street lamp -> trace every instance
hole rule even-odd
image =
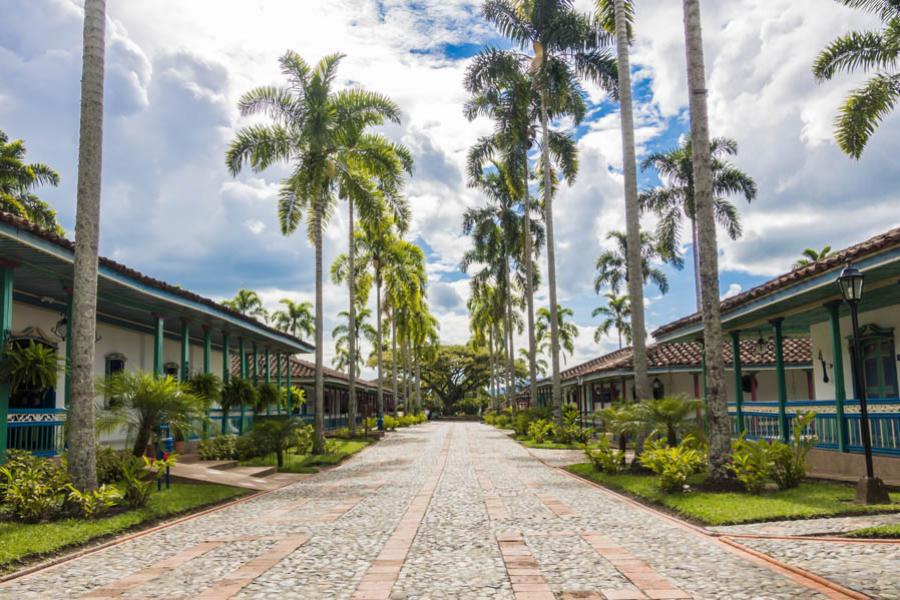
[[[853,375],[854,390],[860,404],[860,427],[865,456],[866,476],[857,483],[856,502],[864,504],[884,504],[890,502],[889,495],[881,480],[874,476],[870,431],[863,371],[861,346],[859,337],[858,306],[862,298],[864,278],[863,274],[849,262],[839,275],[837,282],[844,300],[850,306],[852,330]]]

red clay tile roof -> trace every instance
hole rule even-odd
[[[181,288],[143,274],[138,271],[102,256],[98,258],[100,265],[154,288],[212,308],[265,330],[309,347],[313,346],[300,339],[269,326],[251,317],[229,308],[215,301]],[[51,231],[45,230],[24,219],[6,212],[0,211],[0,222],[5,223],[67,250],[74,252],[74,242],[57,235]]]
[[[681,368],[690,367],[699,368],[701,364],[701,345],[696,342],[654,344],[648,347],[649,368],[654,369]],[[562,381],[566,381],[607,371],[629,371],[633,369],[632,348],[628,347],[591,360],[561,372]],[[787,366],[804,366],[812,363],[810,338],[785,338],[784,343],[784,359]],[[747,367],[772,366],[775,361],[773,345],[770,340],[762,357],[757,355],[756,340],[744,339],[741,343],[741,351],[742,365]],[[724,360],[727,366],[733,363],[731,341],[723,344]]]
[[[759,298],[811,278],[825,272],[841,268],[848,262],[854,262],[896,246],[900,243],[900,226],[867,240],[839,251],[824,260],[791,271],[766,282],[747,291],[721,301],[720,306],[723,314]],[[659,327],[652,333],[655,338],[684,326],[702,320],[698,312]]]
[[[313,380],[315,373],[315,363],[294,357],[291,357],[291,370],[292,384],[304,380]],[[323,366],[323,373],[325,378],[341,381],[345,384],[349,383],[349,379],[347,375],[337,370]],[[240,359],[239,355],[235,354],[231,357],[232,372],[235,376],[240,374]],[[371,390],[374,386],[369,382],[360,378],[356,378],[357,385]],[[264,362],[265,358],[263,354],[258,354],[259,366],[259,373],[264,373]],[[276,368],[274,356],[270,355],[270,365],[274,374]],[[248,369],[252,370],[252,355],[248,355]]]

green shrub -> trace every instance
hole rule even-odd
[[[494,419],[494,424],[497,428],[502,429],[510,429],[510,417],[504,414],[499,414]]]
[[[165,476],[167,468],[174,466],[177,463],[178,457],[175,453],[167,455],[163,458],[156,459],[152,459],[146,456],[143,457],[145,470],[149,472],[156,481],[160,480]]]
[[[332,434],[333,437],[343,439],[348,439],[352,437],[351,432],[349,427],[342,427],[335,430]]]
[[[124,468],[130,463],[141,467],[143,463],[139,457],[135,457],[132,453],[124,451],[119,451],[107,446],[102,446],[97,448],[96,453],[96,464],[98,485],[108,484],[120,481],[124,478]]]
[[[117,504],[121,497],[119,491],[114,487],[107,485],[103,485],[93,490],[82,492],[70,484],[67,484],[68,493],[67,501],[70,506],[74,507],[79,515],[85,518],[93,518],[105,512]]]
[[[384,415],[383,420],[383,426],[385,430],[389,431],[393,431],[398,427],[399,423],[397,419],[390,415]]]
[[[568,403],[562,407],[562,427],[556,428],[554,439],[555,442],[563,444],[586,443],[589,439],[591,433],[589,429],[582,428],[579,424],[580,413],[576,405],[572,403]]]
[[[611,442],[608,436],[601,434],[596,446],[585,446],[585,455],[596,470],[604,473],[613,474],[620,472],[624,470],[626,461],[624,452],[612,448]]]
[[[758,494],[763,491],[771,472],[771,457],[769,443],[765,440],[746,440],[743,435],[739,439],[732,441],[732,454],[731,463],[727,466],[735,475],[737,479],[749,493]]]
[[[291,393],[290,398],[290,405],[288,402],[288,393],[289,389],[287,386],[283,386],[281,392],[281,406],[288,414],[292,414],[303,406],[307,401],[305,391],[301,388],[292,385],[290,388]]]
[[[304,424],[294,429],[294,448],[296,453],[301,454],[309,454],[312,452],[314,440],[314,427],[310,424]]]
[[[239,448],[246,448],[247,455],[241,458],[251,458],[255,456],[262,456],[275,453],[278,467],[282,467],[284,463],[283,458],[285,452],[296,444],[296,438],[295,431],[302,427],[299,422],[290,417],[280,418],[271,418],[257,419],[253,428],[248,435],[241,438],[238,443]]]
[[[690,444],[683,443],[675,447],[671,447],[656,441],[650,441],[639,459],[640,463],[658,475],[658,484],[663,491],[670,492],[678,492],[683,489],[689,476],[703,469],[705,465],[705,456]]]
[[[31,523],[39,522],[53,516],[60,510],[68,483],[63,470],[58,467],[54,469],[48,465],[37,462],[48,463],[52,462],[45,459],[35,459],[35,461],[21,460],[20,456],[17,464],[0,467],[0,474],[5,480],[2,499],[15,519]]]
[[[770,448],[772,464],[771,477],[781,490],[797,487],[806,474],[806,456],[816,443],[816,435],[806,435],[807,430],[813,424],[816,415],[813,411],[807,413],[798,413],[793,421],[791,445],[787,445],[779,441],[773,441]]]
[[[517,436],[524,436],[528,435],[529,430],[531,423],[535,420],[530,411],[524,410],[516,413],[511,419],[510,424]]]
[[[125,505],[130,508],[139,508],[145,506],[149,500],[152,491],[153,481],[145,478],[147,474],[145,463],[134,461],[123,461],[122,470],[123,499]]]
[[[217,437],[201,440],[198,445],[198,454],[202,460],[234,460],[238,458],[237,445],[237,436],[233,435],[221,435]]]
[[[377,417],[369,417],[365,418],[363,422],[364,428],[367,432],[371,430],[375,430],[377,427]]]
[[[556,428],[552,422],[545,419],[538,419],[530,423],[528,430],[528,436],[535,442],[540,444],[550,440],[553,435]]]

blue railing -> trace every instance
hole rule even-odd
[[[891,455],[900,455],[900,399],[868,400],[868,409],[873,453]],[[816,419],[805,434],[817,436],[817,447],[827,449],[839,449],[841,423],[837,414],[834,400],[817,400],[813,401],[792,401],[786,403],[785,410],[789,432],[797,412],[816,412]],[[742,408],[746,436],[752,439],[776,439],[781,437],[779,423],[778,402],[745,402]],[[845,400],[843,419],[847,434],[845,447],[852,452],[862,452],[859,400]],[[733,402],[729,405],[733,434],[738,435],[736,406]]]
[[[8,413],[7,422],[7,449],[14,449],[27,450],[38,456],[53,456],[64,450],[65,444],[65,437],[64,430],[66,413],[66,409],[19,409],[11,408]]]

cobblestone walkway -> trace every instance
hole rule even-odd
[[[759,599],[796,599],[842,597],[771,568],[714,539],[642,510],[544,465],[501,432],[476,423],[433,423],[395,433],[343,466],[286,488],[0,585],[0,599],[109,598],[281,598],[377,600],[400,599],[510,599],[521,600],[685,598]],[[799,546],[786,542],[754,541],[754,547],[882,598],[899,598],[896,545],[877,548],[859,544],[836,551],[833,545]],[[872,581],[860,572],[848,575],[841,569],[855,569],[879,563],[882,573]]]

